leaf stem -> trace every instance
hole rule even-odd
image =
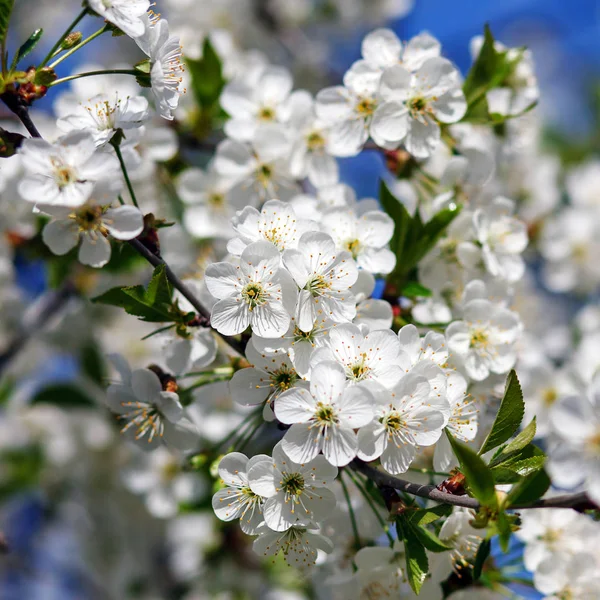
[[[87,44],[92,41],[103,33],[108,30],[105,25],[87,38],[76,45],[48,66],[49,68],[54,69],[63,61],[72,55],[77,51]]]
[[[392,547],[395,541],[389,530],[389,524],[385,522],[385,521],[378,510],[371,496],[366,489],[357,474],[353,473],[352,469],[347,471],[347,473],[350,477],[369,505],[378,521],[382,527],[388,539],[390,547]]]
[[[101,70],[82,73],[73,75],[55,80],[47,86],[50,87],[69,81],[86,77],[109,74],[124,74],[136,76],[139,74],[135,70],[129,69],[109,69],[107,70]]]
[[[361,548],[361,543],[359,535],[357,523],[355,513],[351,503],[351,500],[348,489],[342,475],[342,472],[340,472],[339,480],[343,490],[344,496],[348,505],[350,519],[355,539],[356,547],[357,550]]]
[[[41,63],[37,67],[37,71],[44,67],[53,56],[59,48],[64,40],[71,32],[87,13],[88,11],[87,5],[77,16],[73,22],[69,26],[65,32],[59,38],[55,44]]]
[[[127,169],[119,146],[116,142],[113,146],[121,167],[126,184],[133,203],[135,207],[139,209],[139,207],[133,187],[129,177]]]

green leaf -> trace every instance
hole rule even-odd
[[[494,479],[492,471],[485,463],[478,454],[463,444],[455,440],[446,430],[447,435],[453,450],[460,464],[461,471],[465,476],[467,485],[469,489],[482,505],[492,508],[497,507],[497,498],[494,485]]]
[[[147,289],[140,285],[128,287],[114,288],[97,297],[93,298],[92,302],[122,307],[127,313],[138,317],[142,320],[148,322],[167,322],[175,320],[172,302],[172,288],[167,278],[164,265],[159,265],[155,270]]]
[[[429,564],[424,545],[416,535],[406,520],[401,514],[396,520],[397,524],[398,536],[403,540],[405,549],[406,571],[406,576],[410,585],[414,592],[418,595],[425,580],[429,569]]]
[[[508,117],[496,114],[490,115],[486,97],[487,92],[495,88],[506,86],[509,78],[516,68],[522,58],[522,52],[513,52],[509,55],[508,50],[496,50],[495,41],[488,24],[484,30],[484,40],[479,54],[468,73],[463,86],[463,91],[469,107],[462,121],[487,124],[503,123]],[[530,105],[524,112],[534,107]]]
[[[385,182],[381,181],[380,190],[380,201],[384,210],[392,219],[395,225],[394,234],[390,242],[390,248],[396,256],[396,266],[388,280],[399,285],[403,285],[407,275],[414,269],[419,262],[433,247],[451,222],[460,212],[462,206],[456,206],[442,210],[429,221],[423,225],[418,210],[413,217],[408,212],[404,206],[390,191]],[[412,288],[416,295],[430,295],[430,291],[422,286]]]
[[[501,550],[505,553],[508,552],[509,543],[512,532],[511,520],[503,509],[498,512],[498,514],[494,524],[498,535],[498,539]]]
[[[0,0],[0,42],[3,42],[6,38],[10,19],[14,4],[14,0]]]
[[[448,546],[436,535],[431,531],[424,527],[416,526],[412,526],[411,530],[427,550],[437,553],[444,552],[452,549],[452,547]]]
[[[199,106],[205,109],[214,107],[217,103],[225,82],[222,71],[222,64],[210,41],[207,36],[204,41],[202,58],[198,60],[190,59],[186,59],[188,67],[192,80],[192,89]]]
[[[402,203],[393,195],[384,181],[381,181],[380,188],[380,202],[385,212],[391,217],[395,224],[394,233],[390,242],[390,248],[396,255],[398,259],[400,259],[409,226],[412,222],[412,218]]]
[[[432,291],[424,286],[416,282],[410,282],[401,289],[401,295],[407,297],[428,297],[432,296]]]
[[[531,473],[525,477],[511,489],[506,499],[507,506],[525,505],[530,504],[541,498],[546,492],[550,486],[551,482],[544,468]]]
[[[491,551],[491,543],[490,539],[484,539],[479,546],[475,558],[473,570],[473,578],[476,582],[480,577],[482,572],[483,566],[485,562],[489,556]]]
[[[508,376],[503,399],[491,430],[481,448],[479,453],[483,454],[497,447],[508,440],[518,429],[524,416],[524,403],[522,390],[515,371],[512,369]]]
[[[490,462],[490,466],[494,469],[501,467],[511,469],[521,473],[529,469],[534,468],[538,465],[542,466],[546,458],[546,456],[542,450],[531,443],[520,450],[508,454],[500,453],[494,460]]]
[[[481,97],[490,87],[492,81],[500,66],[501,58],[495,48],[495,41],[488,23],[484,28],[484,40],[480,52],[468,73],[463,85],[463,89],[468,105],[473,104],[474,100]]]
[[[447,504],[440,504],[440,505],[425,509],[418,509],[414,511],[407,511],[405,514],[408,520],[412,525],[419,526],[423,526],[431,523],[442,517],[446,517],[451,514],[453,509],[451,505]]]
[[[98,347],[95,343],[92,342],[87,344],[81,349],[79,358],[81,366],[82,372],[90,378],[94,382],[101,386],[105,386],[106,376],[106,367],[104,358]]]
[[[19,62],[27,56],[36,46],[40,40],[43,34],[43,30],[41,28],[34,31],[25,43],[23,43],[14,57],[12,63],[11,69],[17,66]]]
[[[494,466],[501,463],[520,452],[524,448],[532,441],[535,436],[536,430],[536,418],[534,417],[527,427],[524,428],[510,443],[503,446],[495,453],[490,462],[490,466]]]
[[[511,469],[503,467],[492,468],[494,479],[496,485],[511,484],[517,483],[522,480],[522,476],[518,473]]]
[[[87,408],[95,406],[95,402],[78,387],[76,385],[60,383],[61,384],[52,384],[45,387],[31,400],[32,404],[43,404],[41,403],[52,404],[64,408]]]

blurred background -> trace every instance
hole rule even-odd
[[[143,332],[135,319],[111,316],[111,325],[83,351],[79,341],[74,352],[69,335],[88,329],[90,314],[74,307],[21,355],[8,376],[0,384],[0,453],[0,600],[56,600],[184,598],[188,600],[244,598],[243,592],[229,590],[226,583],[234,568],[218,556],[222,541],[235,553],[240,542],[229,530],[215,531],[211,511],[203,512],[211,481],[199,475],[192,485],[184,477],[176,484],[193,503],[175,518],[163,518],[159,499],[148,502],[141,473],[166,473],[169,459],[158,465],[138,464],[120,446],[114,429],[105,416],[87,411],[86,401],[97,396],[107,373],[94,371],[95,356],[123,347],[131,357]],[[532,50],[541,92],[537,113],[543,124],[544,143],[567,161],[578,152],[597,153],[600,88],[600,4],[595,0],[372,0],[337,0],[330,2],[306,0],[158,0],[154,10],[170,20],[174,33],[180,32],[186,54],[196,57],[205,34],[228,31],[223,48],[233,43],[239,50],[257,49],[266,53],[272,63],[288,66],[294,74],[297,86],[316,91],[328,84],[338,83],[347,67],[360,56],[360,42],[365,33],[377,26],[389,26],[404,40],[426,30],[440,40],[443,51],[465,74],[471,64],[470,41],[489,23],[496,39],[511,47],[526,45]],[[80,9],[80,2],[65,0],[18,0],[12,19],[8,48],[13,49],[39,27],[44,27],[44,38],[30,59],[35,65]],[[2,293],[18,297],[6,303],[17,316],[47,290],[52,275],[39,260],[17,253],[11,258],[15,285]],[[100,67],[134,63],[141,57],[131,40],[102,38],[60,65],[60,78],[92,63]],[[377,177],[372,176],[384,168],[379,156],[370,153],[341,161],[344,179],[356,189],[359,197],[376,195]],[[311,592],[278,564],[268,576],[288,589],[250,597],[305,598]],[[44,112],[50,118],[62,89],[55,88],[35,106],[43,126]],[[122,464],[140,476],[138,490],[122,484],[122,473],[113,467]],[[66,400],[61,408],[38,401],[49,387]],[[217,588],[195,585],[198,571],[215,578]],[[12,408],[26,405],[37,397],[38,408],[24,418]],[[244,575],[247,589],[256,589],[252,573],[256,565],[249,561]],[[520,549],[517,543],[511,555],[501,559],[519,569]],[[214,407],[227,395],[223,385],[214,385]],[[10,322],[3,324],[1,340],[6,344],[12,331]],[[99,24],[90,18],[82,31],[89,35]],[[538,597],[535,592],[519,590],[520,597]],[[11,192],[0,187],[5,200]],[[215,423],[203,421],[207,430]],[[0,109],[0,120],[9,116]],[[11,410],[5,407],[10,396]]]

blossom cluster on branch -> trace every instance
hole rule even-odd
[[[600,213],[594,191],[600,172],[595,161],[575,167],[565,179],[572,205],[560,206],[557,159],[541,152],[536,104],[540,95],[530,51],[497,43],[488,27],[471,45],[473,65],[465,76],[445,57],[440,42],[426,31],[403,43],[391,29],[378,27],[363,37],[360,58],[336,79],[330,72],[316,94],[295,88],[292,72],[258,52],[235,47],[235,37],[185,0],[169,0],[175,30],[143,0],[90,0],[43,61],[23,71],[21,62],[41,39],[37,33],[6,61],[7,18],[0,17],[1,65],[0,98],[29,134],[11,120],[0,120],[0,233],[0,264],[3,337],[22,336],[0,356],[0,375],[10,374],[0,396],[16,394],[24,366],[13,360],[22,346],[43,334],[78,358],[81,382],[36,394],[26,415],[8,408],[5,447],[27,454],[41,442],[51,463],[70,471],[80,443],[90,464],[97,452],[155,517],[169,521],[168,543],[174,550],[173,578],[214,598],[217,582],[201,581],[217,563],[222,588],[244,591],[231,575],[258,571],[257,557],[247,557],[248,536],[275,595],[286,580],[277,567],[284,562],[294,569],[295,585],[324,598],[496,598],[520,580],[491,555],[492,542],[505,554],[520,540],[532,584],[547,598],[591,599],[600,588],[598,559],[589,551],[600,532],[593,515],[600,505],[600,362],[590,358],[600,330],[597,306],[590,305],[578,316],[580,339],[575,342],[551,315],[529,265],[551,291],[594,291],[600,286],[595,249]],[[12,285],[18,256],[43,259],[57,292],[50,307],[30,316]],[[135,64],[90,66],[60,78],[64,59],[106,33],[130,38]],[[280,0],[252,15],[293,51],[305,14]],[[378,186],[378,196],[358,199],[338,158],[377,156],[381,172],[365,175]],[[36,114],[35,102],[58,85],[54,119]],[[210,24],[200,47],[179,45],[195,33],[194,18]],[[102,24],[86,40],[74,29],[83,18]],[[383,9],[387,16],[406,10],[407,2],[388,2]],[[76,446],[67,448],[57,431],[72,429]],[[245,1],[232,19],[250,19]],[[8,473],[6,488],[23,483]],[[10,16],[13,0],[0,0]]]

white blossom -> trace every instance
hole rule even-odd
[[[251,489],[258,495],[266,498],[263,507],[263,513],[266,525],[274,531],[285,531],[293,526],[307,525],[313,522],[321,522],[335,509],[336,503],[335,495],[329,488],[337,475],[338,470],[321,455],[307,462],[299,464],[291,460],[279,443],[273,449],[272,458],[266,457],[259,461],[255,461],[247,473]]]
[[[275,405],[275,415],[280,422],[293,425],[285,434],[281,447],[294,462],[304,463],[313,459],[321,450],[331,465],[344,466],[356,456],[358,445],[355,429],[367,425],[373,418],[372,396],[363,386],[347,387],[345,373],[340,365],[325,361],[317,364],[311,371],[310,390],[299,388],[292,389],[281,395]]]
[[[225,262],[210,264],[206,271],[205,280],[210,293],[218,300],[213,307],[211,321],[214,328],[224,335],[235,335],[243,332],[250,326],[255,333],[263,337],[275,337],[284,334],[288,329],[297,295],[296,288],[289,274],[280,267],[280,253],[273,244],[261,241],[248,245],[235,265]]]

